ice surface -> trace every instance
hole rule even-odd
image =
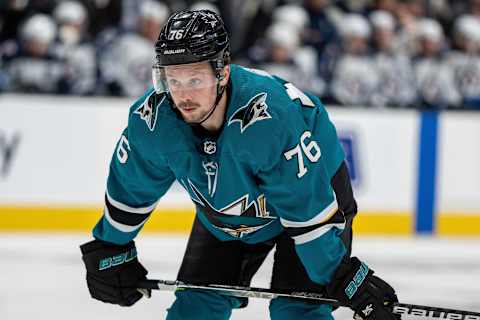
[[[0,234],[0,320],[54,320],[58,319],[79,320],[95,320],[99,319],[132,320],[164,319],[168,307],[174,298],[171,292],[155,292],[150,300],[144,299],[131,308],[123,308],[98,302],[90,298],[84,280],[84,269],[81,260],[78,245],[89,240],[88,234],[73,235],[17,234]],[[395,287],[402,302],[465,309],[480,312],[480,239],[414,238],[357,238],[354,242],[354,254],[366,261],[376,273],[386,279]],[[184,251],[186,235],[147,235],[138,236],[137,243],[140,259],[149,270],[152,278],[174,279]],[[248,308],[234,311],[232,319],[246,319],[251,320],[268,319],[268,304],[266,300],[252,299]],[[252,286],[268,287],[270,272],[271,258],[270,256],[255,277]],[[340,309],[334,313],[337,320],[351,319],[351,312],[345,309]]]

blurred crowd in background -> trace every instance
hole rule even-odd
[[[151,85],[151,69],[154,53],[154,43],[162,26],[172,12],[187,8],[206,8],[220,13],[230,31],[233,62],[265,70],[292,82],[301,89],[308,90],[322,97],[324,103],[368,107],[452,109],[480,109],[480,0],[254,0],[183,1],[153,0],[3,0],[0,9],[0,92],[9,92],[138,97]]]

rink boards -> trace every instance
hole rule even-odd
[[[480,235],[480,118],[480,112],[444,112],[440,113],[362,108],[351,109],[328,107],[345,149],[360,211],[354,228],[358,234],[405,234]],[[128,107],[133,101],[128,99],[3,95],[0,99],[0,230],[84,231],[90,229],[101,214],[108,165],[117,140],[127,121]],[[145,227],[145,231],[186,232],[193,218],[193,207],[182,188],[176,183],[163,199]]]

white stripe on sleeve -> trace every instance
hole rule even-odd
[[[329,231],[334,227],[335,227],[342,230],[345,228],[345,223],[341,223],[339,224],[330,224],[324,225],[318,228],[306,233],[296,236],[293,237],[295,244],[296,245],[300,245],[318,238]]]
[[[135,226],[131,226],[120,223],[116,221],[110,216],[108,208],[105,205],[104,211],[104,215],[107,221],[116,229],[122,232],[126,233],[135,231],[141,227],[148,219],[146,219],[141,223]]]
[[[107,198],[110,203],[110,204],[123,211],[125,211],[130,213],[143,214],[147,214],[152,212],[155,208],[158,202],[158,201],[151,205],[147,207],[135,208],[124,204],[114,199],[109,195],[108,190],[106,191]]]
[[[327,221],[336,213],[338,209],[338,205],[336,199],[337,198],[335,198],[332,203],[328,205],[325,209],[312,218],[306,221],[301,222],[288,220],[286,219],[280,218],[281,224],[285,227],[306,227],[317,224]]]

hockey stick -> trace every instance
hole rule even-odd
[[[273,299],[279,297],[313,300],[323,304],[328,304],[334,306],[339,306],[348,307],[337,300],[325,297],[321,294],[304,292],[278,292],[270,289],[251,287],[242,287],[223,285],[201,285],[187,284],[179,281],[161,280],[152,280],[140,281],[136,286],[140,289],[147,289],[167,291],[174,291],[180,289],[196,289],[216,291],[220,294],[225,295],[248,298],[252,298]],[[398,303],[393,303],[393,313],[401,315],[409,315],[423,317],[429,317],[439,319],[480,320],[480,313],[460,310],[434,307],[429,306]]]

